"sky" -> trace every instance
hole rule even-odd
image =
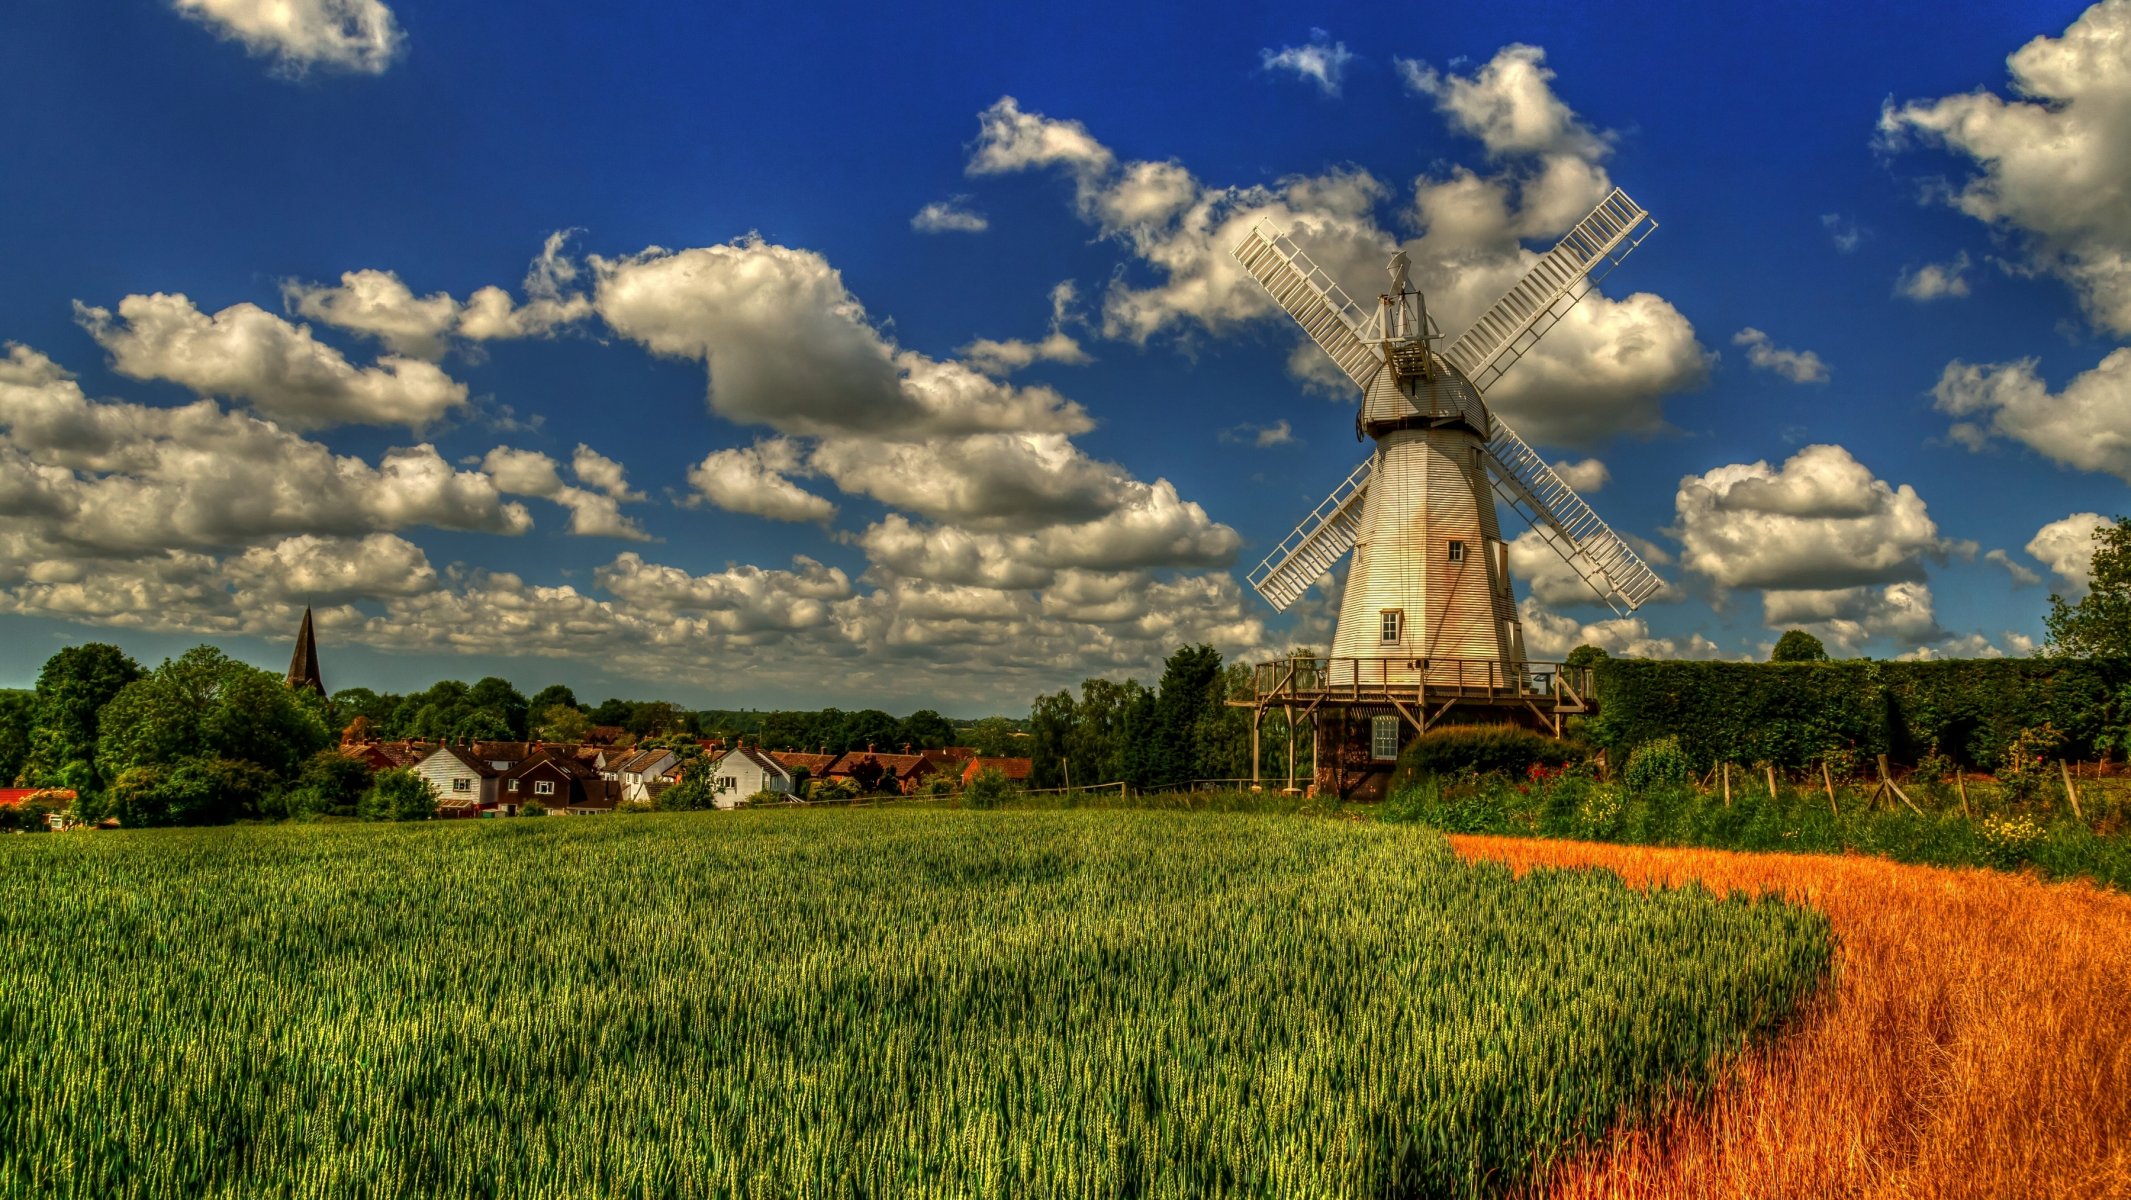
[[[1487,395],[1668,581],[1666,594],[1625,619],[1604,608],[1527,534],[1512,549],[1530,654],[1546,660],[1585,642],[1650,657],[1760,658],[1784,628],[1807,628],[1838,654],[1949,658],[2033,653],[2051,594],[2082,595],[2094,527],[2131,503],[2131,4],[1874,5],[1245,6],[1215,20],[1143,5],[907,6],[298,0],[18,0],[0,12],[0,99],[10,132],[0,226],[0,686],[26,686],[60,646],[110,640],[149,664],[204,641],[277,671],[310,604],[329,686],[406,690],[479,675],[697,705],[1007,712],[1090,676],[1153,678],[1173,648],[1201,640],[1242,661],[1329,643],[1338,578],[1283,615],[1249,591],[1246,575],[1359,461],[1352,391],[1226,253],[1253,221],[1274,220],[1356,296],[1374,296],[1396,248],[1452,337],[1613,186],[1654,212],[1659,230]]]

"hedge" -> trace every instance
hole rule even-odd
[[[1673,734],[1695,763],[1768,761],[1782,767],[1807,767],[1831,750],[1853,749],[1863,757],[1884,753],[1897,762],[1912,763],[1934,748],[1966,767],[1993,768],[2019,731],[2049,723],[2064,737],[2062,753],[2079,759],[2100,757],[2099,739],[2112,735],[2131,715],[2122,709],[2131,683],[2131,660],[2038,658],[1917,662],[1851,661],[1796,663],[1728,663],[1610,659],[1598,665],[1595,690],[1600,709],[1588,734],[1622,761],[1633,747]]]

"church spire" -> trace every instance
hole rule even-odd
[[[307,688],[325,696],[318,659],[311,609],[307,606],[304,613],[297,641],[286,678],[286,685],[292,688]]]

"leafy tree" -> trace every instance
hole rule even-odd
[[[1253,684],[1251,667],[1244,664],[1235,664],[1220,670],[1213,683],[1214,699],[1200,713],[1193,729],[1191,740],[1197,778],[1216,778],[1231,779],[1247,777],[1250,771],[1250,717],[1247,709],[1227,706],[1226,699],[1250,697]]]
[[[1176,786],[1205,776],[1199,757],[1196,734],[1209,711],[1221,702],[1221,655],[1210,646],[1202,644],[1183,647],[1168,657],[1154,707],[1152,728],[1148,732],[1147,772],[1155,786]]]
[[[95,765],[103,709],[121,690],[143,676],[139,665],[114,646],[99,642],[62,649],[45,662],[35,686],[33,724],[27,757],[19,772],[28,786],[70,788],[89,794],[98,790],[104,780]]]
[[[279,676],[241,663],[206,645],[189,651],[122,689],[101,712],[96,764],[99,772],[112,779],[137,766],[175,766],[191,759],[226,759],[253,763],[280,779],[295,775],[298,765],[332,740],[318,714],[300,702]]]
[[[2062,656],[2100,658],[2131,658],[2131,517],[2118,516],[2112,524],[2096,530],[2089,593],[2073,604],[2053,593],[2045,621],[2049,653]]]
[[[333,749],[320,750],[305,762],[295,785],[283,798],[280,807],[285,815],[355,815],[361,798],[373,785],[373,772],[366,761]]]
[[[891,715],[879,709],[867,709],[841,715],[838,728],[829,740],[831,746],[850,751],[863,751],[870,748],[882,753],[896,753],[901,747],[901,723]]]
[[[358,801],[357,810],[362,819],[370,821],[408,821],[434,818],[437,810],[438,797],[433,784],[413,771],[406,769],[389,769],[377,773],[370,788]]]
[[[634,714],[634,707],[630,702],[610,697],[599,704],[590,714],[593,724],[602,726],[627,727]]]
[[[994,808],[1022,792],[997,767],[986,767],[978,772],[962,792],[962,803],[966,808],[981,809]]]
[[[1772,650],[1769,661],[1775,663],[1823,662],[1829,658],[1821,639],[1803,630],[1792,629],[1785,632],[1779,639]]]
[[[537,716],[547,711],[551,706],[560,705],[582,711],[583,707],[578,701],[572,689],[563,684],[552,684],[535,693],[529,701],[529,712]]]
[[[456,742],[516,740],[512,728],[505,717],[491,709],[478,708],[467,712],[457,720],[448,733],[449,738]]]
[[[1039,695],[1033,704],[1029,722],[1030,732],[1031,784],[1043,788],[1063,786],[1068,772],[1066,765],[1071,753],[1071,742],[1078,719],[1077,706],[1070,691],[1063,690],[1052,695]]]
[[[1004,717],[994,716],[977,720],[963,732],[966,744],[977,750],[979,755],[987,757],[1018,757],[1019,744],[1013,723]]]
[[[654,801],[654,806],[660,811],[705,811],[715,808],[715,793],[708,779],[700,773],[684,773],[682,781],[663,791]]]
[[[924,709],[911,714],[900,722],[896,740],[900,744],[907,744],[915,748],[940,748],[953,744],[954,730],[952,724],[934,710]]]
[[[366,719],[373,730],[384,730],[389,726],[394,712],[404,698],[397,695],[381,694],[365,687],[352,687],[333,693],[328,708],[329,723],[332,727],[343,728],[359,717]]]
[[[527,734],[529,702],[509,681],[494,676],[482,678],[469,689],[468,702],[475,707],[488,710],[501,719],[506,731],[501,740],[523,740]]]
[[[28,757],[35,723],[35,696],[31,691],[0,691],[0,786],[11,785],[22,771]]]
[[[826,743],[826,739],[819,736],[816,729],[816,714],[791,711],[779,711],[766,714],[762,719],[760,736],[763,745],[782,749],[810,751]]]
[[[408,696],[395,708],[391,722],[395,736],[440,740],[451,738],[453,729],[474,706],[469,701],[470,687],[461,681],[445,680],[434,684],[425,691]]]
[[[260,814],[276,782],[274,774],[255,763],[213,756],[183,758],[175,763],[149,763],[129,767],[118,774],[110,789],[108,810],[124,826],[134,828],[191,825],[222,824]]]
[[[1571,668],[1593,668],[1611,657],[1606,650],[1596,645],[1583,644],[1576,647],[1569,653],[1564,661],[1564,665]]]
[[[558,742],[580,742],[593,724],[584,711],[566,703],[554,703],[537,710],[538,722],[534,733],[542,740]]]

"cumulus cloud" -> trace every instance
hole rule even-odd
[[[1315,85],[1328,97],[1339,97],[1345,72],[1356,56],[1341,42],[1332,41],[1326,30],[1312,27],[1309,39],[1304,44],[1261,50],[1261,67],[1268,72],[1288,72]]]
[[[1745,347],[1749,364],[1756,369],[1770,371],[1794,383],[1822,383],[1829,379],[1829,369],[1817,353],[1810,350],[1800,351],[1775,346],[1768,335],[1757,328],[1748,327],[1733,336],[1733,344]]]
[[[421,526],[509,534],[522,533],[532,525],[524,506],[506,502],[486,474],[452,469],[429,444],[387,450],[375,465],[288,432],[272,422],[224,410],[206,399],[176,409],[89,400],[73,377],[37,351],[15,344],[0,365],[0,477],[10,477],[0,524],[35,546],[34,552],[60,557],[235,545],[272,535],[310,533],[349,536]]]
[[[182,294],[129,295],[120,302],[116,318],[108,309],[76,304],[77,321],[111,356],[113,369],[132,378],[171,381],[203,395],[242,400],[264,414],[300,429],[352,423],[425,427],[465,403],[468,389],[429,362],[389,355],[370,367],[355,368],[340,352],[317,341],[306,326],[293,325],[251,303],[239,303],[208,316]]]
[[[572,472],[581,483],[591,484],[597,491],[564,483],[556,461],[544,453],[509,447],[495,447],[481,464],[500,492],[537,497],[559,504],[571,513],[567,531],[573,535],[607,537],[638,541],[649,540],[649,535],[633,520],[620,513],[621,502],[643,498],[628,488],[622,466],[580,443],[572,457]]]
[[[2018,442],[2065,466],[2109,474],[2131,482],[2131,346],[2113,350],[2095,367],[2075,377],[2061,392],[2052,393],[2037,372],[2037,360],[2031,358],[2009,363],[1978,365],[1957,361],[1947,365],[1934,389],[1936,409],[1958,419],[1950,428],[1951,437],[1978,452],[1998,437]]]
[[[1170,566],[1225,567],[1231,563],[1241,540],[1233,530],[1210,520],[1200,505],[1182,499],[1167,480],[1135,485],[1120,503],[1084,521],[1055,524],[1029,532],[985,532],[955,525],[924,525],[895,513],[869,527],[856,539],[871,561],[899,575],[952,583],[1003,588],[1037,588],[1047,586],[1061,569],[1122,570]]]
[[[1587,495],[1599,492],[1612,478],[1608,469],[1603,462],[1595,458],[1587,458],[1579,461],[1563,460],[1552,463],[1552,469],[1566,484],[1581,494]]]
[[[1853,253],[1870,234],[1854,220],[1838,213],[1825,213],[1820,216],[1820,223],[1838,252],[1844,254]]]
[[[1519,613],[1528,653],[1540,661],[1560,661],[1579,645],[1597,645],[1613,656],[1662,659],[1714,659],[1723,656],[1719,646],[1698,632],[1681,639],[1654,635],[1643,618],[1634,616],[1585,623],[1552,611],[1536,596],[1520,602]]]
[[[2026,552],[2046,567],[2056,579],[2063,593],[2074,600],[2085,595],[2091,586],[2091,568],[2098,532],[2114,523],[2097,513],[2082,511],[2042,526],[2025,547]]]
[[[1964,250],[1948,263],[1929,263],[1901,272],[1895,286],[1895,295],[1921,303],[1941,299],[1967,297],[1971,289],[1964,274],[1970,265],[1969,257]]]
[[[1966,158],[1974,170],[1967,180],[1935,192],[1959,210],[2020,241],[2029,268],[2063,278],[2098,326],[2120,334],[2131,333],[2131,53],[2131,0],[2103,0],[2089,8],[2058,37],[2039,36],[2008,56],[2012,99],[1981,90],[1884,107],[1878,125],[1884,141],[1895,149],[1920,142]]]
[[[1093,361],[1076,338],[1067,332],[1067,326],[1081,323],[1077,310],[1078,288],[1071,280],[1053,286],[1050,295],[1052,313],[1046,337],[1036,341],[979,338],[958,349],[955,353],[971,366],[988,374],[1003,376],[1041,361],[1066,365],[1084,365]]]
[[[1535,529],[1527,528],[1508,541],[1510,572],[1518,587],[1544,606],[1555,607],[1604,602],[1591,586]],[[1624,540],[1652,567],[1668,566],[1674,560],[1662,547],[1630,534],[1622,534]],[[1653,603],[1677,599],[1679,594],[1669,584],[1649,601]]]
[[[1288,420],[1280,419],[1268,425],[1240,424],[1220,431],[1217,437],[1221,443],[1249,445],[1261,449],[1298,444]]]
[[[248,595],[270,597],[294,605],[340,604],[356,600],[419,595],[435,588],[438,576],[422,549],[395,534],[380,533],[357,539],[300,535],[247,549],[224,562],[224,574],[233,587]]]
[[[2036,572],[2011,558],[2007,551],[1995,547],[1983,556],[1985,561],[1998,565],[2008,572],[2016,586],[2031,586],[2041,582],[2041,576]]]
[[[1591,129],[1555,95],[1540,50],[1512,45],[1468,75],[1401,62],[1409,87],[1432,100],[1454,127],[1479,139],[1494,169],[1486,176],[1463,168],[1415,180],[1406,219],[1422,234],[1403,240],[1382,226],[1376,214],[1393,190],[1363,169],[1340,168],[1259,185],[1222,187],[1202,182],[1179,162],[1122,162],[1081,124],[1025,111],[1009,96],[984,111],[968,168],[973,175],[1056,167],[1073,179],[1075,210],[1157,277],[1151,284],[1120,276],[1102,298],[1102,334],[1143,345],[1159,337],[1227,336],[1258,323],[1286,319],[1228,252],[1261,219],[1291,232],[1323,268],[1358,296],[1381,291],[1383,265],[1395,248],[1406,249],[1435,316],[1454,335],[1523,277],[1538,256],[1524,241],[1559,237],[1609,192],[1610,136]],[[1641,292],[1618,300],[1595,292],[1575,308],[1489,393],[1489,404],[1530,438],[1547,443],[1589,443],[1617,433],[1661,431],[1663,397],[1704,383],[1711,359],[1683,315],[1659,297]],[[1326,371],[1315,347],[1304,347],[1289,366],[1312,387],[1351,396],[1351,385]]]
[[[700,499],[723,509],[782,521],[827,523],[839,511],[834,503],[801,487],[788,476],[806,472],[803,447],[790,439],[773,438],[745,447],[715,451],[689,470],[688,479]]]
[[[404,47],[404,37],[390,8],[379,0],[173,0],[178,12],[243,45],[251,54],[273,59],[282,72],[298,76],[314,65],[378,75],[388,69]]]
[[[1748,588],[1825,591],[1874,584],[1921,581],[1925,559],[1939,560],[1961,547],[1941,537],[1920,496],[1907,484],[1895,488],[1877,478],[1840,445],[1808,445],[1776,469],[1764,461],[1723,466],[1682,480],[1676,496],[1676,521],[1669,533],[1682,543],[1681,565],[1711,580],[1721,590]]]
[[[911,227],[916,231],[928,233],[959,232],[977,233],[986,231],[989,226],[988,220],[983,214],[968,207],[969,197],[958,195],[946,201],[937,201],[926,204],[911,219]]]
[[[394,353],[432,360],[443,358],[454,335],[472,342],[545,336],[592,315],[590,298],[570,288],[580,273],[578,266],[563,253],[570,231],[551,233],[522,283],[528,298],[520,304],[503,288],[491,285],[478,289],[462,304],[444,291],[418,297],[393,271],[368,269],[342,273],[339,285],[332,286],[289,280],[281,286],[286,307],[300,316],[380,340]]]

